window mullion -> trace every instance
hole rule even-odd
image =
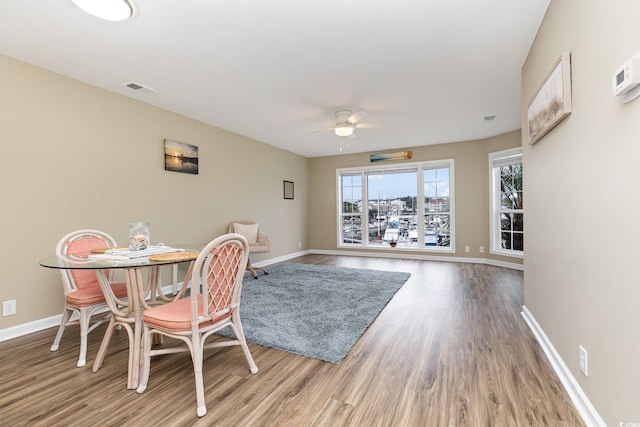
[[[361,222],[362,226],[362,242],[363,246],[369,246],[369,206],[368,199],[369,201],[368,188],[368,182],[366,173],[363,171],[361,172],[362,186],[362,207],[363,205],[362,214],[362,218]]]
[[[418,247],[423,248],[425,247],[425,227],[424,223],[425,209],[424,182],[424,169],[420,167],[419,173],[417,173],[417,206],[416,210],[417,234],[417,241]]]

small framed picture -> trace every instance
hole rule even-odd
[[[283,181],[283,193],[284,199],[288,199],[293,200],[294,198],[294,182],[290,181]]]

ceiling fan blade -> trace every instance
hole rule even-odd
[[[355,125],[356,128],[361,129],[375,129],[379,128],[379,125],[368,123],[359,123]]]
[[[335,129],[332,127],[329,128],[326,128],[317,130],[315,131],[309,132],[309,134],[318,134],[327,131]]]
[[[350,116],[347,120],[347,122],[351,123],[355,123],[362,119],[368,115],[366,112],[362,111],[358,111]]]

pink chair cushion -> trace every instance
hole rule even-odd
[[[99,284],[95,271],[91,270],[70,270],[73,280],[77,289],[82,290],[87,289],[86,296],[80,295],[74,298],[81,300],[95,298],[96,292],[101,295]],[[69,243],[66,252],[67,256],[82,258],[87,258],[93,249],[102,248],[107,248],[107,242],[101,238],[95,237],[86,237]],[[101,302],[98,298],[97,302]],[[95,289],[88,289],[90,288],[97,288]]]
[[[95,270],[70,270],[77,288],[80,290],[85,289],[96,288],[100,290],[98,281]]]
[[[71,292],[65,295],[67,303],[80,307],[93,305],[106,301],[102,292],[99,286],[91,286]],[[127,296],[126,285],[124,282],[115,282],[110,284],[117,298],[123,298]],[[90,271],[95,276],[94,272]]]
[[[157,327],[168,330],[179,331],[186,331],[191,330],[191,298],[187,297],[162,305],[157,306],[143,312],[143,319],[144,323],[152,327]],[[227,312],[222,315],[213,318],[212,321],[200,324],[200,326],[207,326],[214,323],[229,317],[232,312]],[[202,317],[202,295],[198,295],[198,315]]]

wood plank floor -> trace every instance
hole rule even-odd
[[[260,373],[252,376],[239,347],[214,350],[205,356],[205,389],[208,414],[199,420],[196,415],[195,389],[190,359],[186,354],[154,357],[147,391],[143,395],[126,389],[127,340],[125,331],[116,333],[101,370],[94,374],[91,369],[104,329],[100,327],[90,335],[86,367],[75,368],[79,345],[77,328],[67,328],[58,352],[48,351],[57,329],[50,329],[0,343],[0,425],[5,426],[425,426],[580,426],[584,425],[520,313],[523,302],[523,272],[485,265],[409,260],[315,255],[308,255],[290,261],[306,263],[407,272],[413,274],[339,365],[335,365],[261,346],[249,344]]]

